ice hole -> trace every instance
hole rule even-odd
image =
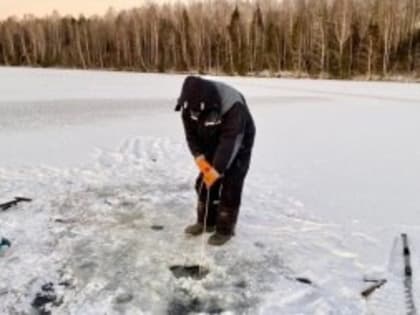
[[[187,266],[183,265],[174,265],[169,268],[172,273],[175,277],[176,278],[184,278],[189,277],[196,280],[200,280],[204,278],[208,275],[209,271],[209,269],[205,267],[198,265],[191,265]]]

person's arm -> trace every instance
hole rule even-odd
[[[242,144],[245,130],[245,121],[243,109],[240,103],[236,103],[223,117],[221,126],[220,139],[214,156],[212,165],[216,169],[218,173],[223,174],[230,166],[234,160]]]
[[[186,140],[191,153],[195,158],[203,154],[200,146],[198,140],[198,138],[196,126],[194,126],[195,122],[193,122],[189,116],[189,115],[188,111],[184,110],[182,112],[182,118],[185,134]]]

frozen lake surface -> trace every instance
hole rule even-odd
[[[172,261],[180,263],[199,260],[201,241],[185,240],[181,230],[193,217],[194,197],[191,185],[196,172],[185,144],[180,118],[173,110],[184,76],[171,75],[0,68],[0,200],[22,195],[34,198],[34,202],[0,214],[0,234],[12,239],[14,246],[0,257],[0,267],[11,271],[0,276],[1,313],[28,312],[30,301],[42,282],[57,281],[66,276],[74,282],[74,289],[63,290],[63,305],[54,308],[58,314],[164,314],[188,309],[210,313],[213,307],[239,314],[406,314],[399,233],[408,233],[412,248],[414,276],[413,281],[414,300],[419,308],[420,233],[420,87],[415,84],[295,80],[224,77],[217,78],[235,86],[245,94],[257,124],[257,137],[251,170],[247,181],[237,238],[223,250],[208,249],[206,263],[213,272],[202,281],[173,280],[166,267]],[[359,293],[366,285],[362,278],[368,277],[387,278],[388,283],[367,302]],[[300,276],[310,278],[315,285],[309,286],[292,280]],[[156,223],[166,226],[162,232],[151,231],[148,227]],[[123,294],[132,296],[127,303],[114,302]],[[195,298],[200,302],[195,310],[191,305]]]

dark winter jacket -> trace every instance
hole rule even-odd
[[[246,103],[245,99],[241,93],[232,87],[220,82],[208,80],[193,76],[190,76],[185,79],[176,109],[177,111],[182,110],[182,118],[185,130],[186,138],[191,152],[195,157],[204,154],[206,158],[215,168],[221,174],[225,173],[235,161],[243,167],[247,169],[249,162],[255,134],[255,125]]]

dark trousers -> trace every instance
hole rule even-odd
[[[195,187],[197,192],[199,201],[208,207],[207,224],[209,226],[215,226],[223,232],[232,233],[237,220],[241,203],[242,194],[245,178],[249,169],[250,156],[246,156],[241,158],[239,156],[232,164],[229,170],[225,173],[223,177],[208,190],[206,186],[203,182],[201,173],[197,178]],[[220,215],[224,213],[228,217],[227,220],[220,220]],[[204,223],[204,220],[199,218],[200,223]],[[221,221],[227,221],[222,223]]]

